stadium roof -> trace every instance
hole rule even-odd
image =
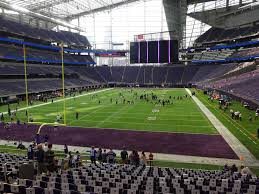
[[[67,20],[76,18],[79,16],[81,16],[97,12],[108,10],[126,4],[136,2],[141,0],[5,0],[2,2],[8,3],[8,4],[25,8],[33,12],[40,13],[46,16],[53,17],[61,19],[65,19]],[[188,4],[204,2],[210,1],[214,1],[212,0],[187,0]]]
[[[36,0],[38,1],[32,0],[5,0],[5,2],[11,5],[17,6],[28,9],[29,10],[33,12],[40,13],[47,16],[63,19],[72,19],[78,16],[86,15],[90,13],[111,9],[115,7],[120,6],[124,4],[130,3],[138,1],[139,0]]]

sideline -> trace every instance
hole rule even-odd
[[[207,117],[211,123],[212,123],[219,133],[229,145],[237,155],[239,157],[241,157],[241,155],[244,159],[244,163],[247,165],[251,165],[259,164],[258,160],[256,160],[256,159],[244,145],[227,129],[221,122],[197,97],[192,95],[190,90],[187,87],[186,90],[188,94],[189,94],[200,109]]]

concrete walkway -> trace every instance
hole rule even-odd
[[[244,159],[244,161],[243,161],[245,165],[254,166],[259,166],[259,162],[241,142],[224,126],[216,117],[196,96],[192,96],[191,92],[190,90],[186,88],[187,93],[189,94],[197,105],[206,116],[209,120],[212,123],[219,133],[225,140],[237,155],[239,157],[241,157],[241,155]]]
[[[223,165],[227,163],[228,165],[234,164],[241,165],[243,161],[238,160],[228,159],[217,158],[203,157],[194,156],[180,155],[164,154],[158,153],[153,153],[154,155],[154,159],[156,160],[160,160],[173,162],[182,163],[187,163],[204,164]],[[68,146],[70,151],[74,152],[78,151],[83,154],[86,154],[92,148],[88,147],[70,146]],[[3,145],[14,146],[15,141],[12,141],[0,140],[0,145]],[[63,151],[64,149],[64,145],[55,145],[57,144],[53,145],[53,150],[59,151]],[[114,150],[118,157],[120,154],[121,150]],[[23,142],[23,144],[27,147],[29,146],[30,142]]]

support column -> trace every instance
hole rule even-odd
[[[226,0],[226,7],[228,10],[229,6],[229,0]]]
[[[178,39],[179,42],[181,47],[185,47],[185,31],[186,25],[187,5],[187,0],[180,0],[176,1],[168,0],[163,0],[163,4],[164,6],[168,29],[170,32],[170,39]]]

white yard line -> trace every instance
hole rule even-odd
[[[256,160],[256,159],[244,145],[227,129],[219,120],[196,96],[192,96],[191,92],[190,90],[186,88],[187,93],[189,94],[200,109],[207,117],[211,123],[212,123],[219,133],[225,140],[237,155],[239,157],[241,157],[241,155],[244,159],[244,163],[247,165],[252,165],[259,164],[258,160]]]
[[[61,99],[53,101],[53,103],[51,102],[44,103],[31,106],[27,107],[21,108],[17,110],[18,112],[21,111],[34,108],[43,106],[55,103],[61,102],[65,100],[71,100],[69,99],[79,98],[84,96],[88,96],[89,95],[98,93],[108,91],[114,89],[112,88],[108,88],[106,89],[100,90],[84,94],[73,97],[69,97],[64,99]],[[4,115],[9,113],[7,112],[3,112]]]

